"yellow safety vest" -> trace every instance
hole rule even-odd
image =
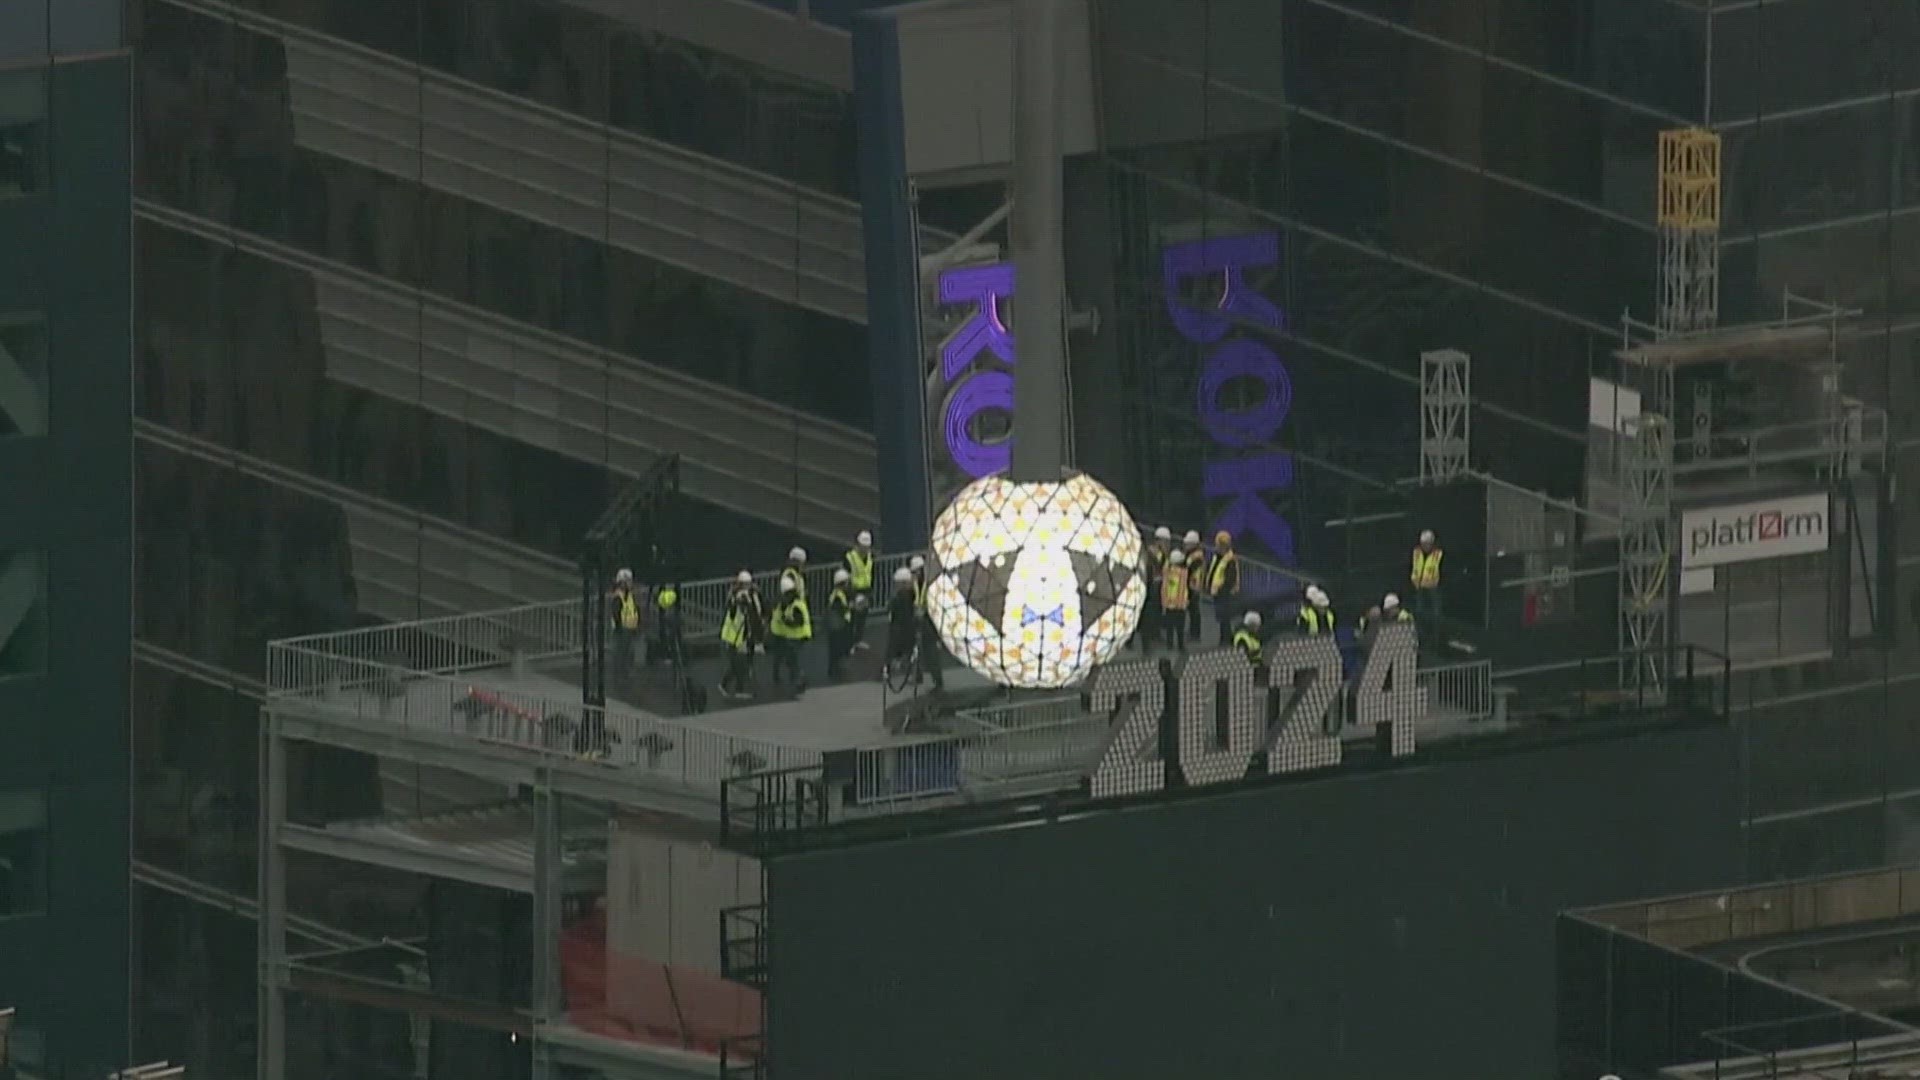
[[[1310,635],[1333,632],[1335,627],[1334,611],[1330,608],[1321,609],[1309,604],[1301,606],[1299,616],[1300,624],[1304,632]]]
[[[914,584],[914,606],[916,614],[924,614],[926,607],[926,585],[916,577]]]
[[[746,621],[743,612],[737,607],[730,606],[724,619],[720,634],[722,642],[735,651],[746,651]]]
[[[856,548],[848,550],[845,560],[848,565],[852,588],[856,591],[867,591],[872,587],[873,557],[871,552]]]
[[[789,580],[793,581],[797,590],[804,592],[805,582],[803,572],[798,568],[789,566],[782,569],[779,582],[783,583]]]
[[[812,633],[810,614],[807,603],[804,598],[797,597],[776,607],[770,629],[773,636],[790,641],[803,641],[810,640]]]
[[[1189,582],[1185,573],[1167,573],[1161,582],[1161,605],[1167,611],[1185,610],[1189,603]]]
[[[1205,589],[1208,569],[1204,551],[1197,547],[1186,551],[1186,561],[1184,566],[1191,590],[1197,591]]]
[[[664,611],[672,608],[678,603],[677,591],[671,587],[667,587],[656,593],[655,600],[656,606]]]
[[[1400,623],[1413,621],[1412,614],[1403,608],[1397,608],[1390,614],[1383,612],[1378,621],[1382,623]],[[1360,630],[1365,631],[1373,621],[1363,615],[1359,626]]]
[[[1443,551],[1437,547],[1430,552],[1426,552],[1417,547],[1412,552],[1411,584],[1418,589],[1428,589],[1437,587],[1440,579],[1440,571]]]
[[[619,598],[618,619],[621,628],[628,631],[637,630],[640,625],[640,616],[637,603],[632,593],[623,591],[616,594]]]
[[[833,615],[842,619],[850,617],[852,601],[851,596],[847,588],[843,586],[836,586],[830,594],[829,598],[830,610]]]
[[[1235,632],[1231,645],[1242,650],[1247,656],[1250,662],[1257,665],[1261,662],[1262,645],[1258,636],[1245,629],[1241,629]]]
[[[1208,591],[1210,596],[1218,597],[1225,584],[1227,567],[1237,562],[1237,557],[1233,551],[1227,551],[1216,555],[1213,561],[1210,574],[1210,582]]]

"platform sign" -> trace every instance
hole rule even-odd
[[[1829,545],[1831,497],[1825,492],[1685,511],[1682,516],[1679,534],[1682,570],[1686,570],[1826,551]]]

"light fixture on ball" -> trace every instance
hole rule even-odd
[[[1015,134],[1011,223],[1016,281],[1014,331],[1016,346],[1014,414],[1010,475],[981,477],[961,490],[935,520],[931,545],[934,564],[925,604],[944,645],[968,667],[997,684],[1023,688],[1057,688],[1076,684],[1116,654],[1136,629],[1147,594],[1141,568],[1142,541],[1130,515],[1115,496],[1093,478],[1064,470],[1065,309],[1059,43],[1062,25],[1060,0],[1015,0]]]

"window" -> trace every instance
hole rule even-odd
[[[44,435],[47,427],[47,339],[45,321],[36,316],[0,315],[0,439]]]
[[[0,920],[45,914],[47,889],[47,836],[45,795],[39,792],[0,792]]]
[[[37,193],[44,185],[47,127],[44,71],[35,70],[0,74],[0,199]]]
[[[0,679],[45,674],[47,664],[48,640],[46,584],[47,579],[46,556],[42,553],[0,552]]]

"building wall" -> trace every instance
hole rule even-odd
[[[36,594],[21,626],[0,650],[0,810],[11,885],[0,905],[0,1003],[20,1009],[21,1055],[82,1077],[125,1065],[128,1046],[128,683],[131,617],[131,480],[129,434],[129,59],[118,50],[117,4],[11,5],[0,19],[0,42],[38,51],[0,69],[7,179],[0,186],[0,342],[41,396],[36,426],[20,403],[33,394],[10,386],[11,421],[0,421],[0,575],[26,568]]]
[[[1554,914],[1572,905],[1709,886],[1740,872],[1740,779],[1734,734],[1718,729],[1660,733],[1369,775],[1336,777],[1024,827],[872,845],[776,859],[770,863],[770,1045],[776,1072],[795,1080],[914,1076],[1111,1080],[1170,1076],[1511,1077],[1549,1075],[1553,1065]]]

